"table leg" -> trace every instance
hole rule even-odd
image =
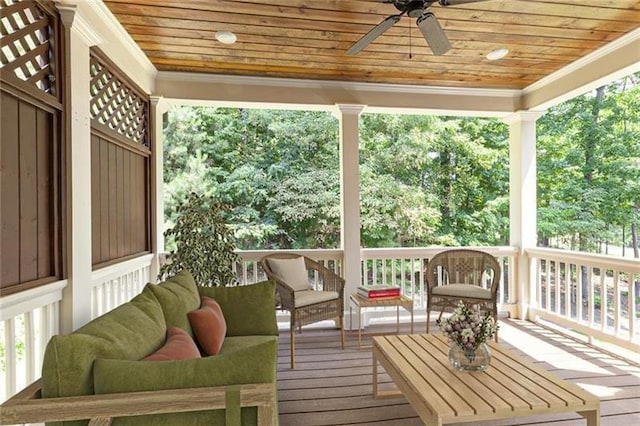
[[[588,426],[599,426],[600,424],[600,420],[599,409],[587,411],[582,411],[576,412],[586,419],[587,425]]]
[[[375,399],[378,393],[378,378],[377,369],[378,371],[376,354],[375,350],[372,350],[372,377],[373,395],[374,399]]]
[[[413,307],[411,307],[410,312],[411,320],[411,324],[410,326],[411,330],[411,334],[415,333],[414,332],[414,318]]]
[[[397,312],[396,331],[396,334],[399,334],[399,312],[400,306],[398,306],[400,305],[396,306]]]
[[[361,346],[361,307],[362,306],[358,305],[358,347],[360,350]]]

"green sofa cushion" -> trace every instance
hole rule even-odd
[[[96,359],[94,369],[95,394],[144,391],[152,390],[218,386],[232,384],[273,383],[275,390],[277,350],[277,338],[273,336],[248,336],[244,337],[231,337],[226,339],[219,355],[191,360],[152,362],[108,359]],[[115,426],[132,425],[136,426],[165,424],[170,425],[199,425],[224,424],[225,414],[224,410],[210,410],[212,411],[180,413],[116,418],[112,424]],[[256,408],[244,408],[242,412],[242,425],[255,425],[257,413]]]
[[[202,296],[211,297],[220,305],[227,325],[227,336],[266,335],[278,336],[278,330],[275,309],[275,282],[265,281],[256,284],[230,287],[197,287]]]
[[[200,307],[200,296],[195,282],[190,272],[183,271],[178,274],[157,285],[151,285],[150,287],[162,307],[167,328],[175,326],[184,329],[193,339],[194,335],[187,316],[187,313]]]
[[[140,359],[153,352],[164,344],[166,331],[162,309],[152,292],[145,288],[140,294],[127,303],[116,308],[108,315],[101,316],[88,323],[69,335],[60,335],[52,337],[48,343],[45,352],[42,372],[43,398],[53,397],[94,394],[92,370],[93,362],[97,358]]]

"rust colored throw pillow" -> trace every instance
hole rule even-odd
[[[184,360],[188,359],[201,358],[200,351],[192,338],[182,329],[178,327],[170,327],[167,331],[167,339],[164,345],[154,353],[143,359],[146,361],[163,361]]]
[[[188,317],[195,336],[200,346],[207,355],[218,355],[223,344],[227,329],[226,322],[219,304],[214,300],[208,297],[201,297],[201,307],[194,311],[188,312]]]

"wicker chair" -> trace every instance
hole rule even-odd
[[[295,343],[294,332],[297,326],[301,332],[301,326],[321,321],[335,319],[340,329],[341,337],[341,346],[343,350],[345,345],[344,330],[344,279],[332,271],[311,259],[294,253],[275,253],[265,256],[260,260],[260,264],[269,279],[275,281],[280,307],[290,312],[290,343],[291,368],[295,368]],[[298,261],[301,257],[304,261],[303,277],[296,283],[288,282],[281,275],[282,271],[277,270],[278,265],[282,265],[282,260]],[[309,276],[317,277],[322,290],[314,290],[309,283]],[[302,285],[300,281],[306,281]]]
[[[432,257],[428,263],[425,272],[428,287],[427,314],[427,334],[429,330],[429,321],[431,310],[435,308],[440,308],[440,319],[446,308],[455,308],[460,300],[472,304],[478,304],[482,310],[489,311],[497,322],[498,318],[497,303],[497,294],[501,271],[498,261],[490,254],[482,251],[467,249],[453,249],[441,252]],[[495,337],[496,343],[498,339],[496,332]]]

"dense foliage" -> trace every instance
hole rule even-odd
[[[158,280],[172,276],[183,270],[190,271],[198,285],[207,286],[223,286],[237,284],[235,266],[239,259],[235,252],[234,238],[222,215],[226,207],[212,198],[194,193],[190,193],[178,208],[175,225],[165,231],[164,236],[171,239],[176,247],[169,252],[169,261],[163,264],[159,272]]]
[[[551,244],[576,250],[594,252],[606,251],[608,241],[618,246],[622,245],[635,247],[634,257],[638,257],[637,226],[640,216],[640,77],[639,73],[572,99],[549,110],[538,122],[538,228],[541,246]]]
[[[165,132],[165,208],[168,228],[173,225],[178,204],[193,190],[232,206],[225,216],[240,249],[283,248],[338,248],[340,239],[339,149],[338,121],[327,112],[188,107],[173,110]],[[497,119],[466,118],[406,115],[363,114],[360,126],[360,194],[362,246],[381,247],[440,245],[508,245],[509,222],[508,165],[508,127]],[[542,245],[552,244],[594,252],[604,240],[618,245],[629,244],[632,235],[636,236],[640,204],[640,93],[636,75],[575,98],[549,110],[538,122],[538,235]]]

